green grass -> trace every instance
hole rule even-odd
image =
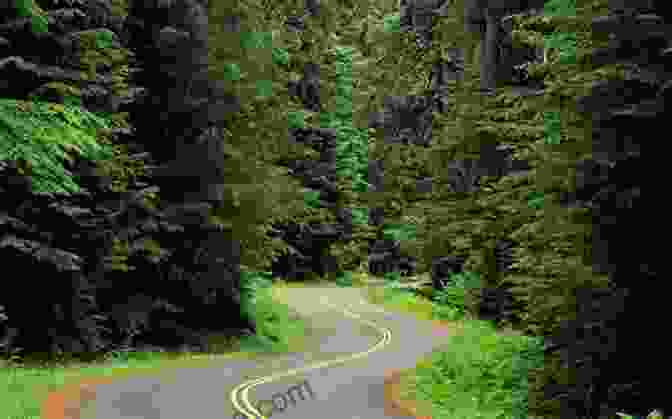
[[[431,415],[432,419],[521,419],[528,418],[526,409],[528,392],[527,370],[543,366],[542,339],[525,336],[510,328],[496,329],[490,322],[478,319],[469,312],[466,297],[468,287],[478,285],[477,277],[468,273],[464,275],[454,275],[452,285],[442,292],[433,295],[433,301],[414,291],[395,288],[393,283],[386,286],[370,286],[366,288],[367,300],[392,310],[413,314],[417,318],[427,320],[441,320],[455,331],[447,335],[445,346],[418,362],[415,368],[404,372],[402,376],[402,397],[407,400],[419,400],[418,413]],[[663,419],[662,413],[654,409],[645,419]],[[622,419],[642,419],[622,413],[616,413]]]
[[[113,377],[117,379],[142,374],[162,372],[175,368],[206,366],[209,361],[231,358],[253,358],[258,355],[274,353],[301,352],[304,345],[305,323],[285,305],[273,299],[274,288],[288,286],[280,281],[272,287],[262,279],[251,281],[259,283],[254,286],[254,298],[248,299],[244,306],[245,312],[254,317],[258,334],[239,339],[220,336],[213,336],[209,339],[208,352],[203,354],[184,353],[158,353],[136,352],[112,353],[103,359],[85,363],[69,359],[48,363],[21,362],[14,360],[0,362],[0,416],[9,419],[38,419],[41,414],[41,405],[48,392],[57,389],[64,384],[75,383],[84,378],[91,377]]]
[[[3,365],[0,371],[0,416],[12,419],[40,418],[42,403],[48,392],[68,383],[75,383],[86,377],[109,377],[120,378],[140,374],[154,373],[177,367],[193,367],[215,359],[245,357],[271,353],[301,352],[305,342],[305,322],[292,314],[288,306],[273,300],[273,288],[263,275],[247,274],[243,280],[242,312],[253,320],[257,327],[257,334],[240,339],[233,339],[222,336],[210,336],[207,354],[180,353],[114,352],[101,359],[85,362],[66,357],[51,363],[20,360],[0,361]],[[96,155],[108,150],[101,150],[91,132],[103,122],[89,113],[72,106],[32,102],[26,103],[3,98],[0,102],[0,158],[26,160],[37,190],[77,191],[78,187],[63,171],[62,162],[70,157],[67,153],[72,147],[84,155]],[[341,123],[351,119],[351,111],[342,111],[324,115],[325,126],[337,125],[343,138],[350,125]],[[340,84],[347,84],[349,69],[346,51],[341,61],[343,75],[339,80]],[[352,278],[347,272],[338,283],[344,286],[353,286]],[[344,154],[351,155],[353,150],[340,150],[341,162]],[[277,51],[280,64],[288,58]],[[366,156],[360,152],[358,156],[360,167]],[[231,67],[232,77],[236,78],[235,63]],[[277,286],[291,286],[280,281]],[[348,91],[340,95],[349,96]]]
[[[442,320],[453,326],[458,332],[447,335],[445,346],[419,362],[403,383],[403,398],[427,401],[433,410],[429,412],[434,419],[460,419],[465,418],[502,419],[526,419],[527,387],[527,368],[534,365],[538,366],[542,360],[538,340],[523,336],[512,330],[495,330],[494,326],[469,314],[465,296],[469,287],[475,285],[477,277],[468,275],[456,275],[453,284],[443,292],[435,295],[433,301],[409,291],[397,289],[391,286],[381,287],[370,287],[367,291],[368,300],[397,311],[412,313],[418,318],[428,320]]]
[[[469,312],[466,290],[473,279],[466,275],[457,277],[452,286],[431,301],[414,293],[396,289],[392,280],[386,287],[367,287],[368,300],[391,309],[411,313],[421,319],[446,321],[454,325],[458,333],[447,336],[445,347],[419,362],[407,382],[407,396],[428,401],[432,407],[433,419],[510,419],[526,418],[527,367],[541,365],[540,340],[523,336],[511,330],[496,330],[490,323],[474,318]],[[253,279],[243,309],[257,323],[258,333],[243,340],[212,336],[209,354],[115,353],[103,360],[91,363],[63,362],[59,365],[20,365],[9,362],[0,372],[0,416],[15,419],[39,418],[41,403],[47,392],[65,383],[87,377],[111,376],[118,377],[175,367],[193,366],[218,358],[301,351],[305,327],[301,319],[292,317],[287,306],[272,301],[272,288],[261,278]],[[352,127],[351,62],[348,49],[338,50],[337,59],[339,109],[332,113],[321,115],[323,125],[338,128],[338,144],[339,176],[352,178],[355,191],[366,190],[365,172],[368,155],[366,147],[367,134]],[[4,128],[5,147],[0,152],[4,158],[37,156],[36,149],[40,145],[39,155],[66,158],[62,141],[49,141],[60,136],[41,135],[39,144],[22,142],[26,135],[14,135],[24,127],[16,125],[17,119],[0,118],[0,127]],[[66,180],[62,173],[55,177],[50,173],[59,166],[54,159],[32,158],[37,185],[74,189],[77,185],[61,184]],[[81,118],[73,119],[65,109],[53,106],[49,111],[52,124],[60,118],[72,126],[83,128]],[[548,47],[559,48],[564,55],[571,56],[573,38],[568,35],[548,39]],[[336,282],[342,286],[362,286],[362,272],[346,273],[339,275]],[[549,1],[546,12],[566,14],[573,2],[562,0]],[[551,118],[547,122],[549,130],[548,142],[552,144],[559,142],[557,121]],[[398,30],[399,14],[386,16],[384,24],[386,32]],[[83,148],[94,144],[82,133],[78,141],[68,141]],[[279,64],[287,65],[287,54],[280,50],[273,50]],[[236,64],[231,64],[231,79],[239,77]],[[289,124],[303,126],[303,119],[299,116]],[[315,204],[314,196],[308,195],[307,204]],[[9,111],[0,113],[6,116],[12,115]]]
[[[495,330],[493,326],[464,312],[455,295],[461,295],[454,289],[436,296],[435,302],[411,292],[397,289],[392,286],[370,286],[366,288],[367,300],[392,310],[410,313],[421,319],[430,320],[444,320],[459,332],[447,336],[445,347],[419,362],[411,374],[406,374],[404,398],[429,401],[434,419],[459,419],[466,418],[503,419],[527,418],[525,411],[527,392],[525,370],[531,365],[539,365],[538,341],[522,336],[513,330]],[[206,366],[209,361],[242,357],[249,358],[259,354],[301,352],[304,345],[305,324],[300,318],[293,316],[288,307],[272,297],[276,287],[301,287],[306,284],[279,281],[271,287],[262,277],[251,280],[254,297],[245,300],[244,311],[255,318],[258,334],[244,339],[233,339],[214,336],[210,341],[209,350],[207,354],[179,353],[145,353],[141,352],[113,353],[105,359],[89,363],[67,361],[46,365],[22,365],[9,362],[0,371],[0,416],[10,419],[39,419],[41,404],[49,391],[87,377],[112,377],[116,379],[178,368]],[[354,273],[352,285],[361,286],[360,273]],[[457,279],[453,288],[461,287],[469,281]]]

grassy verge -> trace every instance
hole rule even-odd
[[[367,299],[372,303],[382,305],[392,310],[410,313],[421,319],[444,321],[460,332],[447,335],[445,346],[419,362],[415,368],[402,374],[401,390],[403,399],[426,401],[432,412],[421,412],[430,415],[434,419],[460,419],[464,418],[503,419],[518,419],[527,418],[527,372],[530,367],[538,366],[542,360],[539,341],[519,334],[512,330],[497,330],[488,322],[476,319],[466,311],[464,301],[465,290],[469,281],[464,276],[455,280],[453,285],[440,294],[434,296],[435,302],[413,292],[392,287],[366,287]]]
[[[273,296],[275,287],[300,286],[279,281],[272,286],[263,285],[255,288],[255,297],[245,307],[248,313],[254,317],[257,325],[257,335],[236,339],[218,336],[213,336],[209,339],[208,352],[204,354],[196,354],[187,352],[177,353],[156,353],[136,352],[114,353],[99,361],[88,363],[65,360],[50,364],[33,365],[14,361],[0,361],[0,417],[11,419],[40,419],[42,403],[49,392],[57,389],[66,384],[76,383],[85,378],[100,377],[111,377],[115,379],[169,370],[173,368],[198,367],[214,360],[245,358],[249,359],[268,353],[303,352],[305,323],[286,306],[274,300]]]
[[[400,393],[403,400],[418,401],[417,412],[433,419],[465,419],[470,418],[493,419],[527,419],[527,372],[531,368],[538,368],[543,366],[543,352],[541,348],[541,339],[527,337],[511,329],[497,329],[489,322],[477,319],[466,310],[465,295],[470,279],[468,274],[455,276],[452,284],[443,292],[434,294],[431,299],[425,297],[422,290],[395,289],[395,281],[391,281],[388,286],[372,285],[362,285],[366,290],[365,294],[369,302],[383,306],[391,310],[409,313],[420,319],[439,321],[448,325],[456,332],[447,334],[445,346],[418,362],[415,368],[403,371],[400,375]],[[620,419],[664,419],[660,410],[654,410],[644,418],[617,412]]]

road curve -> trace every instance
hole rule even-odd
[[[329,299],[327,295],[319,295],[320,303],[332,310],[336,310],[357,321],[369,326],[381,333],[381,338],[374,346],[363,352],[348,355],[330,360],[310,364],[303,367],[246,382],[235,388],[231,393],[231,401],[235,408],[250,419],[258,418],[267,419],[266,414],[261,412],[258,406],[255,408],[250,401],[248,394],[249,390],[262,384],[270,382],[277,381],[282,378],[294,376],[314,370],[340,364],[367,356],[373,352],[379,350],[391,342],[391,331],[365,319],[360,316],[342,308],[329,303]],[[286,410],[290,403],[285,395],[292,397],[293,393],[281,393],[279,397],[272,397],[272,400],[277,400],[282,399],[283,401],[275,404],[280,404],[280,407],[276,407],[272,401],[271,412],[279,409]],[[314,394],[308,382],[302,386],[299,386],[298,390],[306,386],[310,389],[310,393],[314,398]],[[238,397],[242,401],[244,408],[238,402]],[[295,404],[296,400],[292,398],[292,403]],[[303,396],[301,400],[306,400]]]
[[[275,296],[307,319],[309,331],[307,351],[302,353],[264,355],[261,359],[227,359],[210,361],[201,367],[176,369],[145,377],[132,377],[117,381],[89,379],[88,393],[79,395],[79,400],[92,402],[62,416],[50,415],[41,419],[182,419],[196,416],[200,419],[252,418],[343,419],[380,419],[387,418],[406,419],[415,417],[396,400],[391,407],[390,391],[395,385],[399,370],[414,367],[418,359],[445,343],[445,337],[450,330],[432,323],[415,319],[411,315],[389,312],[365,301],[362,288],[338,287],[329,283],[295,288],[278,288]],[[291,403],[286,396],[281,403],[282,395],[288,395],[288,389],[295,389],[305,382],[313,397]]]

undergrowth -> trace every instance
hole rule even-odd
[[[445,345],[427,358],[419,362],[410,378],[410,388],[405,389],[404,398],[429,401],[433,409],[432,418],[437,419],[479,418],[496,419],[526,419],[527,387],[527,371],[531,368],[541,366],[544,359],[540,340],[520,335],[512,331],[504,334],[487,321],[477,319],[470,313],[468,294],[480,285],[480,278],[476,273],[467,272],[451,276],[449,284],[444,290],[434,293],[431,301],[421,296],[416,291],[399,288],[393,279],[380,291],[369,290],[369,298],[372,302],[382,304],[395,309],[414,313],[420,318],[460,323],[460,332],[447,336]]]
[[[431,418],[436,419],[527,419],[528,387],[528,372],[543,367],[543,338],[524,335],[511,329],[497,329],[491,322],[477,319],[470,304],[469,295],[482,285],[478,273],[464,272],[450,276],[446,289],[435,291],[430,299],[425,298],[418,290],[403,288],[400,284],[398,275],[387,275],[388,283],[382,287],[368,287],[367,292],[368,300],[395,310],[411,313],[420,319],[445,321],[459,327],[459,333],[449,334],[441,348],[417,363],[411,374],[407,374],[401,396],[407,400],[424,400],[432,406]],[[654,409],[645,419],[663,419],[662,414]],[[621,419],[644,419],[621,413],[617,413]]]
[[[132,350],[111,352],[98,361],[84,363],[68,359],[46,364],[29,364],[16,359],[0,362],[0,416],[9,419],[39,419],[41,415],[41,405],[49,391],[56,390],[65,384],[75,382],[87,377],[109,377],[122,378],[130,375],[152,373],[178,367],[192,367],[221,357],[247,357],[254,354],[281,353],[301,350],[300,346],[305,334],[305,323],[301,319],[294,316],[288,306],[273,299],[270,281],[263,275],[245,275],[243,312],[252,319],[257,329],[257,333],[239,338],[232,338],[228,336],[212,336],[209,340],[208,352],[204,354],[185,352],[145,352]]]
[[[25,162],[25,169],[33,181],[33,190],[37,192],[79,192],[79,186],[64,169],[64,162],[71,161],[77,155],[94,159],[107,159],[112,157],[112,151],[108,146],[97,143],[95,135],[97,129],[110,127],[106,120],[75,106],[35,101],[20,101],[2,98],[0,102],[0,160],[16,160]]]
[[[542,339],[530,337],[510,331],[496,330],[492,323],[474,318],[471,296],[481,285],[479,274],[466,272],[451,277],[448,286],[428,300],[416,292],[400,288],[398,272],[386,276],[387,284],[383,287],[369,288],[369,300],[401,310],[411,312],[421,318],[461,323],[461,332],[447,337],[445,346],[417,364],[409,392],[416,397],[430,402],[434,410],[433,419],[527,419],[527,372],[543,365]],[[39,418],[40,403],[48,390],[63,383],[66,378],[108,375],[113,371],[156,368],[176,359],[175,354],[128,352],[113,352],[103,361],[84,365],[70,363],[39,367],[8,363],[12,368],[0,368],[0,415],[12,419]],[[242,313],[254,322],[258,333],[234,341],[227,339],[221,343],[219,353],[230,353],[235,350],[247,352],[287,352],[293,340],[304,333],[304,322],[291,317],[287,307],[272,300],[271,283],[268,273],[243,273],[241,303]],[[338,164],[339,176],[352,179],[354,191],[366,192],[367,134],[352,127],[351,72],[350,49],[338,49],[337,54],[337,89],[339,108],[335,113],[321,115],[321,124],[338,130]],[[29,144],[13,117],[18,110],[13,102],[13,111],[0,109],[0,134],[5,134],[0,143],[0,158],[31,158],[38,188],[77,190],[74,183],[60,184],[53,177],[53,172],[62,169],[59,160],[68,159],[67,147],[94,154],[101,152],[88,137],[80,137],[78,141],[40,141]],[[572,60],[576,38],[571,34],[555,34],[547,39],[547,47],[558,49],[561,60]],[[84,129],[86,124],[101,122],[90,118],[74,118],[64,107],[51,106],[50,117]],[[560,140],[558,113],[548,113],[546,120],[547,135],[545,141],[549,144],[558,144]],[[413,235],[412,227],[386,226],[385,237],[399,239]],[[547,12],[566,13],[573,8],[565,0],[551,0]],[[352,272],[339,272],[335,282],[341,286],[359,285]],[[399,14],[385,17],[385,30],[398,30]],[[273,48],[274,61],[286,65],[289,58],[285,50]],[[528,204],[535,208],[542,208],[543,193],[528,195]],[[306,206],[319,207],[319,200],[314,191],[306,194]],[[303,126],[302,115],[291,116],[290,125]],[[355,214],[358,222],[366,223],[366,207]],[[193,360],[193,354],[181,354],[176,358]],[[238,77],[236,65],[231,64],[231,77]],[[38,140],[51,137],[43,135],[37,135]],[[629,415],[619,414],[622,418],[633,419]]]

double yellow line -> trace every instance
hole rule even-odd
[[[386,328],[380,327],[356,314],[338,307],[327,302],[323,298],[321,303],[333,309],[340,311],[349,317],[353,318],[378,330],[382,335],[381,340],[367,351],[332,360],[309,365],[298,369],[294,369],[283,373],[256,379],[243,383],[236,387],[230,394],[230,398],[232,403],[238,411],[244,414],[250,419],[267,419],[257,410],[251,404],[248,397],[248,393],[250,389],[264,383],[270,382],[280,378],[294,375],[311,370],[339,364],[366,356],[375,351],[380,349],[391,341],[391,331]],[[238,402],[237,397],[239,392],[244,408]],[[384,312],[384,310],[376,309],[380,312]]]

